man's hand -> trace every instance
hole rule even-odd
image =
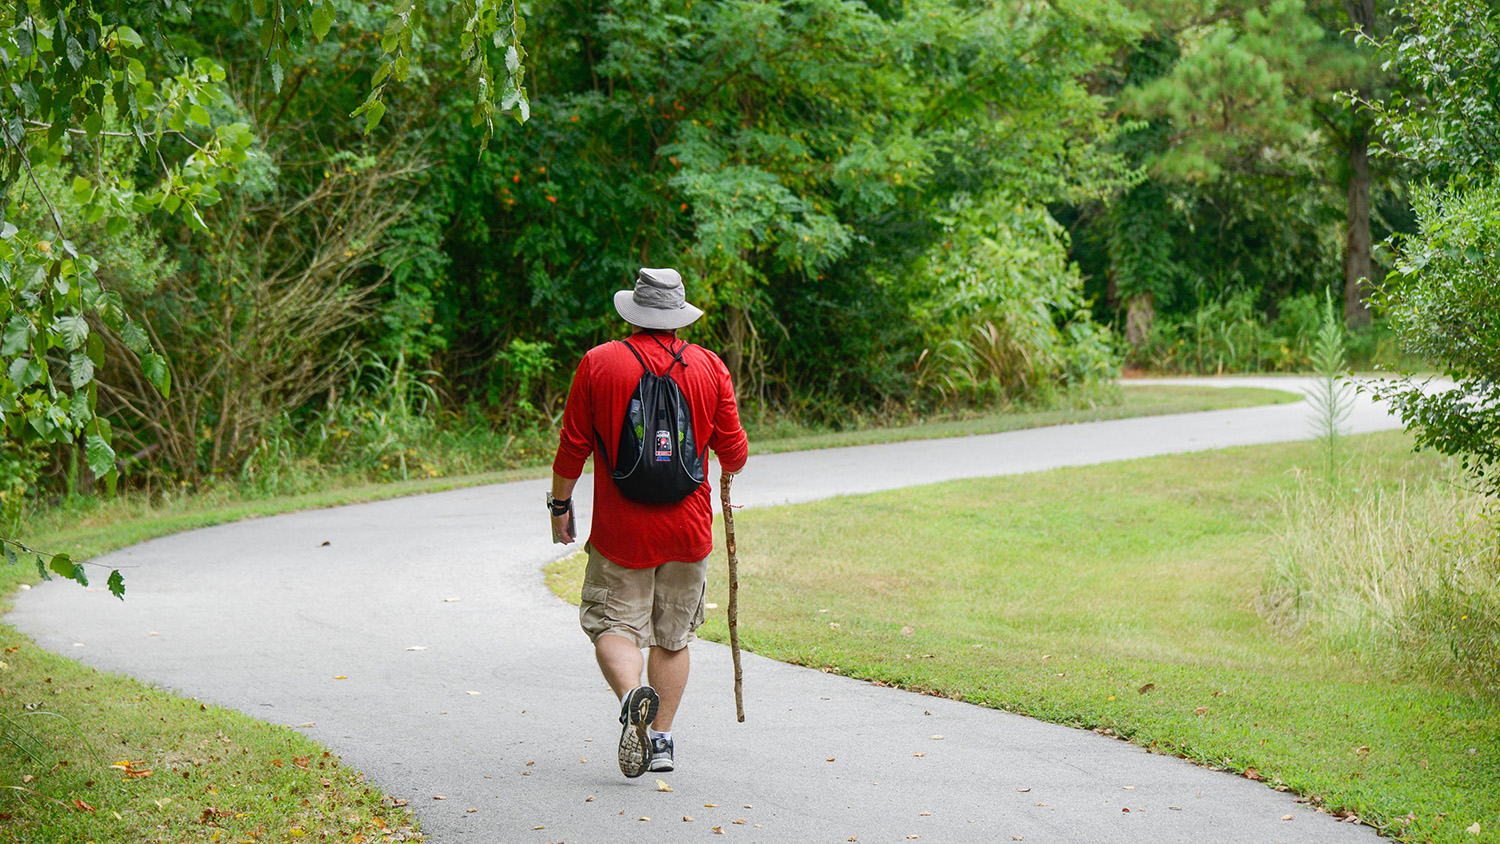
[[[558,501],[568,500],[570,502],[566,513],[550,516],[553,541],[559,544],[570,544],[576,540],[576,528],[575,509],[571,500],[576,480],[563,477],[554,473],[551,492],[552,498]]]
[[[570,544],[576,540],[574,533],[576,526],[572,505],[567,512],[559,516],[551,516],[551,522],[553,539],[555,543]]]

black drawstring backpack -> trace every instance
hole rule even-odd
[[[656,375],[632,346],[625,342],[644,370],[630,401],[620,430],[615,462],[610,475],[625,497],[641,502],[668,503],[682,501],[704,482],[706,450],[699,452],[693,429],[691,411],[681,390],[671,376],[671,363],[664,375]],[[677,352],[653,336],[654,340],[672,355],[675,363],[687,367],[681,356],[687,345]],[[597,452],[608,464],[608,454],[601,436],[596,429]]]

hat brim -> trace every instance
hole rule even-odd
[[[682,328],[696,321],[703,313],[699,308],[687,303],[677,309],[667,309],[644,307],[634,302],[634,290],[621,290],[614,293],[614,306],[619,315],[628,323],[643,328],[668,330]]]

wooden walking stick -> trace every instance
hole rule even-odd
[[[729,591],[728,610],[728,623],[734,673],[734,690],[738,723],[745,721],[742,689],[742,672],[737,625],[738,581],[736,546],[730,492],[733,474],[726,472],[721,472],[721,500],[727,547]]]

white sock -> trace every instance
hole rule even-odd
[[[652,739],[663,738],[671,740],[672,736],[671,731],[661,732],[648,728],[649,737]]]

